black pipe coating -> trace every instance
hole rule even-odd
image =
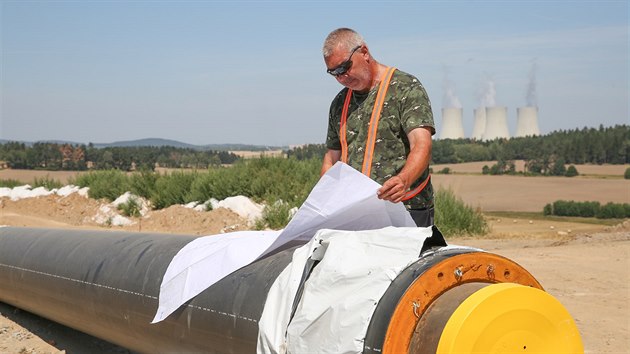
[[[149,324],[157,311],[159,290],[163,275],[176,253],[197,236],[101,231],[0,227],[0,301],[4,302],[73,328],[138,352],[152,353],[167,352],[250,353],[256,352],[258,324],[269,289],[279,274],[291,260],[292,249],[280,252],[242,268],[208,288],[161,322]]]

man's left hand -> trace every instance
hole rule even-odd
[[[377,197],[380,199],[389,201],[393,203],[400,202],[404,196],[408,188],[407,184],[401,177],[397,175],[392,177],[383,183],[382,187],[377,191]]]

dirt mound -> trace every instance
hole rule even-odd
[[[96,213],[102,203],[96,200],[83,197],[75,193],[64,197],[56,195],[51,195],[32,198],[27,198],[13,201],[7,198],[0,199],[0,224],[14,226],[43,227],[53,226],[52,224],[59,226],[72,226],[77,227],[86,226],[97,227],[98,225],[91,219]]]
[[[220,208],[210,211],[198,211],[179,205],[175,205],[161,210],[151,211],[142,218],[131,218],[136,224],[122,227],[122,229],[131,231],[152,232],[159,232],[202,235],[209,235],[235,231],[248,230],[247,221],[228,209]]]
[[[145,216],[137,218],[129,218],[133,224],[124,226],[113,226],[105,222],[98,223],[101,208],[109,203],[104,200],[95,200],[74,193],[66,196],[51,195],[33,198],[27,198],[14,201],[7,198],[0,199],[0,225],[28,227],[81,228],[172,233],[202,235],[208,235],[249,229],[247,221],[228,209],[220,208],[210,211],[198,211],[177,205],[160,210],[149,211]]]

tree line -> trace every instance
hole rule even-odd
[[[556,131],[547,135],[485,141],[470,139],[442,139],[433,141],[432,164],[457,163],[481,161],[499,161],[497,168],[508,166],[500,171],[508,174],[510,162],[516,160],[525,160],[527,172],[532,174],[551,175],[559,174],[557,168],[566,164],[630,164],[630,125],[620,125],[605,127],[601,125],[597,128],[587,128]],[[201,168],[234,163],[239,157],[227,151],[201,151],[189,148],[178,148],[169,146],[153,147],[114,147],[96,148],[92,144],[84,145],[57,144],[40,142],[29,145],[18,142],[10,142],[0,145],[0,158],[9,168],[59,170],[116,169],[126,171],[137,169],[146,169],[153,170],[156,166],[175,168]],[[284,151],[288,157],[303,160],[314,158],[322,158],[326,150],[324,144],[310,144]]]
[[[617,125],[613,127],[604,127],[600,124],[599,128],[590,128],[556,131],[544,136],[535,136],[506,139],[497,139],[490,141],[480,141],[469,139],[460,139],[454,140],[448,139],[434,141],[432,154],[433,162],[437,164],[495,160],[500,161],[524,160],[529,162],[528,169],[543,173],[551,168],[555,161],[561,160],[566,164],[623,164],[630,163],[630,125]]]
[[[611,127],[604,127],[600,124],[599,128],[584,128],[580,129],[556,131],[543,136],[535,136],[506,139],[497,139],[490,141],[480,141],[472,139],[442,139],[433,141],[432,158],[432,164],[459,163],[481,161],[500,161],[509,166],[509,161],[518,160],[527,160],[527,170],[532,173],[546,175],[558,174],[556,170],[560,165],[571,164],[625,164],[630,163],[630,125],[618,125]],[[315,156],[322,157],[327,149],[323,144],[312,144],[289,150],[286,155],[301,159],[307,159]]]
[[[116,169],[124,171],[144,169],[153,170],[157,167],[178,168],[205,168],[233,163],[240,158],[236,155],[227,151],[216,151],[212,150],[202,151],[186,148],[180,148],[169,146],[153,147],[149,146],[137,147],[113,147],[97,148],[90,144],[64,144],[40,142],[29,145],[19,142],[8,142],[0,145],[0,158],[8,167],[16,169],[69,170],[81,170],[94,169],[101,170]]]

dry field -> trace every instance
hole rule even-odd
[[[582,164],[578,164],[573,166],[575,166],[580,175],[604,177],[609,177],[613,176],[622,178],[626,169],[630,167],[630,164],[622,165],[604,165]],[[439,171],[446,167],[450,168],[453,173],[466,173],[481,174],[483,166],[486,165],[489,167],[496,163],[496,161],[485,161],[483,162],[474,162],[455,164],[440,164],[432,165],[434,171]],[[521,160],[514,161],[516,170],[521,172],[524,171],[525,162]]]
[[[228,151],[242,158],[248,159],[249,158],[258,158],[262,156],[267,157],[285,157],[283,150],[267,150],[263,151]]]
[[[82,173],[86,173],[87,172],[71,171],[48,171],[32,170],[10,169],[0,169],[0,180],[6,180],[11,179],[20,181],[26,184],[32,183],[35,178],[47,178],[57,180],[63,184],[67,184],[69,180],[76,178],[76,176]]]
[[[630,220],[613,227],[597,224],[546,219],[530,220],[524,217],[487,217],[492,231],[484,238],[447,238],[449,243],[478,247],[508,257],[528,269],[541,283],[545,289],[559,300],[573,316],[582,336],[586,353],[629,353],[630,341]],[[534,177],[484,176],[461,170],[474,168],[470,166],[453,167],[454,175],[433,175],[433,184],[443,188],[449,187],[466,202],[485,211],[541,211],[544,205],[557,199],[610,201],[630,203],[630,181],[619,178],[600,178],[618,170],[623,174],[625,168],[617,166],[599,166],[591,172],[596,177]],[[99,201],[73,196],[64,198],[49,196],[35,199],[15,201],[0,198],[0,225],[58,228],[98,229],[152,232],[185,233],[201,235],[214,234],[223,229],[242,229],[244,221],[233,213],[220,209],[202,213],[176,206],[151,212],[149,217],[132,226],[106,228],[90,221],[89,216],[100,206]],[[62,351],[69,353],[127,353],[124,349],[4,304],[0,303],[0,353],[56,353]],[[0,170],[0,179],[13,178],[30,182],[34,176],[22,171]],[[68,178],[73,172],[48,173],[50,178]],[[587,170],[577,166],[579,172]]]

